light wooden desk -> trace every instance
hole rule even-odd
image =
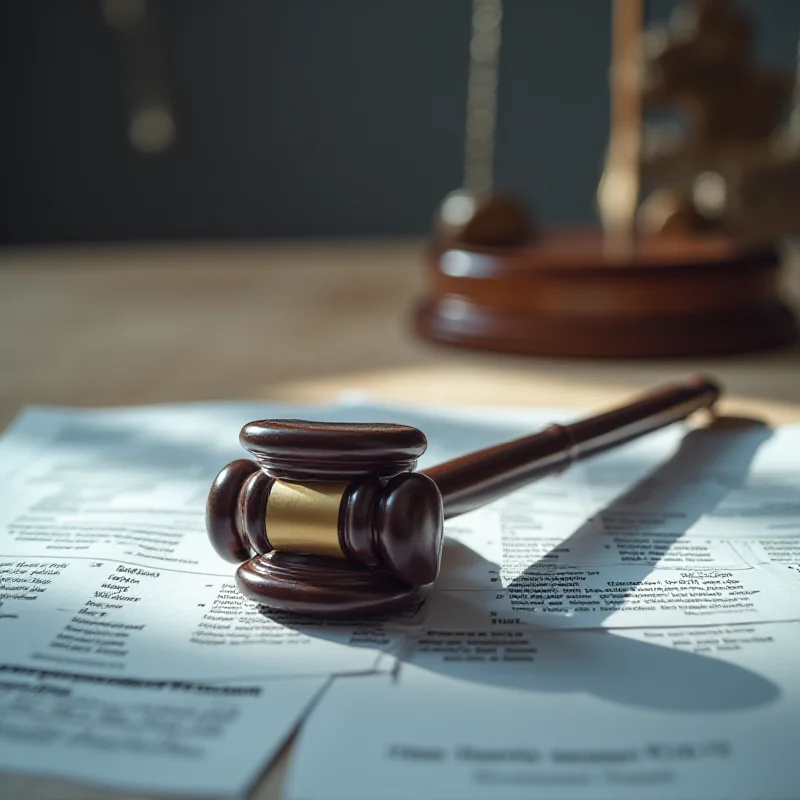
[[[4,427],[26,403],[98,406],[218,399],[325,401],[344,391],[363,390],[383,399],[426,404],[598,407],[619,402],[629,393],[695,370],[707,371],[721,379],[729,391],[723,410],[760,416],[775,424],[800,420],[800,349],[735,358],[683,361],[633,362],[555,361],[461,351],[430,346],[414,339],[408,324],[410,309],[422,286],[422,245],[416,242],[345,243],[244,245],[188,245],[0,251],[0,427]],[[125,796],[62,782],[0,775],[0,796],[56,800],[118,798]],[[263,780],[256,797],[277,799],[287,759],[286,752]],[[789,292],[800,307],[800,264],[796,258],[788,276]]]

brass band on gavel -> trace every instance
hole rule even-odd
[[[339,518],[342,499],[349,483],[314,482],[306,484],[275,480],[270,489],[266,504],[266,527],[270,543],[277,551],[304,553],[346,559],[339,540]]]

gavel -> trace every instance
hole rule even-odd
[[[699,375],[650,391],[615,409],[567,425],[553,424],[532,435],[470,453],[421,472],[413,472],[428,443],[418,428],[395,424],[324,423],[289,419],[264,420],[247,423],[240,432],[240,442],[256,459],[239,459],[225,466],[212,483],[206,507],[206,528],[213,547],[222,558],[238,564],[235,581],[241,594],[269,608],[321,617],[349,618],[397,611],[420,601],[436,579],[441,565],[444,520],[474,510],[532,481],[568,469],[570,465],[685,418],[700,409],[712,409],[722,390],[713,379]]]

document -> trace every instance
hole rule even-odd
[[[432,596],[417,615],[391,675],[336,680],[300,733],[289,788],[291,800],[462,798],[468,800],[541,797],[600,800],[611,797],[686,800],[697,798],[784,800],[797,796],[798,772],[794,742],[800,741],[800,468],[800,427],[772,430],[753,421],[728,421],[713,430],[667,429],[520,490],[484,508],[447,523],[442,573]]]
[[[325,678],[314,677],[274,680],[202,681],[123,678],[101,673],[81,673],[61,668],[37,668],[6,663],[0,664],[0,769],[99,783],[127,791],[218,797],[244,797],[327,683]]]
[[[800,739],[800,623],[791,622],[651,630],[556,631],[527,628],[511,632],[484,630],[456,636],[447,631],[431,631],[394,674],[336,680],[305,725],[294,755],[288,790],[290,800],[446,800],[528,800],[541,797],[550,800],[696,800],[794,800],[798,785],[797,743]],[[465,653],[483,658],[471,663]]]

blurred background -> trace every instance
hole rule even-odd
[[[462,183],[465,112],[471,16],[471,0],[162,0],[29,0],[3,3],[0,12],[0,52],[2,56],[2,125],[0,129],[0,242],[8,243],[235,237],[368,236],[426,234],[441,197]],[[520,197],[544,224],[595,220],[595,194],[608,138],[610,27],[610,2],[595,0],[505,0],[500,72],[496,167],[497,186]],[[757,57],[767,66],[796,70],[800,15],[799,0],[751,0],[739,3],[757,23]],[[647,22],[666,19],[675,4],[672,0],[648,0]]]

